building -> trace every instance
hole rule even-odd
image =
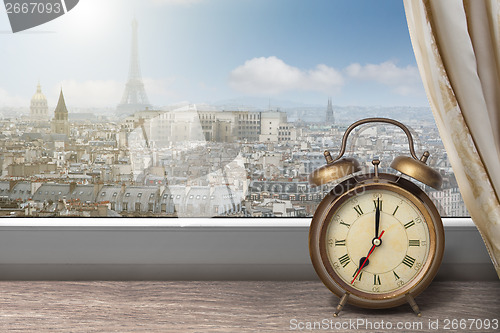
[[[44,173],[55,173],[58,164],[52,162],[48,163],[48,162],[43,163],[39,162],[37,163],[18,163],[10,164],[7,169],[8,175],[11,177],[29,177]]]
[[[335,123],[334,110],[333,112],[332,102],[331,98],[329,98],[326,112],[326,116],[325,121],[327,125],[334,125]]]
[[[250,142],[258,141],[261,128],[261,122],[260,120],[262,112],[250,111],[200,111],[199,116],[205,138],[206,141],[221,142],[249,141]]]
[[[203,132],[198,113],[195,108],[189,106],[168,112],[164,112],[157,117],[149,121],[148,126],[151,140],[155,142],[157,146],[165,147],[166,146],[179,144],[185,142],[204,141]]]
[[[287,122],[287,116],[286,112],[276,111],[261,112],[261,128],[259,138],[259,142],[282,142],[287,141],[296,140],[296,131],[293,124]]]
[[[127,129],[132,130],[142,125],[146,122],[152,119],[158,120],[161,115],[166,112],[158,110],[153,110],[146,107],[144,110],[136,112],[131,115],[126,117],[122,122],[122,127]]]
[[[238,140],[243,141],[254,142],[259,140],[259,136],[261,133],[261,118],[262,112],[240,111],[232,111],[238,116],[237,129],[237,134]]]
[[[219,142],[223,143],[268,142],[276,143],[296,140],[297,132],[292,123],[288,123],[286,113],[279,111],[226,111],[208,110],[199,111],[194,104],[171,111],[160,111],[147,109],[125,118],[121,125],[123,130],[128,133],[127,140],[127,147],[143,146],[146,140],[148,146],[150,142],[153,147],[164,147],[173,146],[187,142]]]
[[[427,193],[433,202],[436,206],[441,216],[466,217],[471,216],[467,209],[464,203],[459,190],[458,187],[452,187],[450,188],[445,188],[441,190],[431,190]]]
[[[125,215],[132,214],[152,214],[158,211],[160,192],[160,188],[155,186],[129,186],[124,189],[123,194],[119,199],[121,199],[118,203],[117,208],[121,210],[121,213]],[[104,191],[99,195],[103,196]]]
[[[38,83],[36,92],[33,96],[31,100],[30,107],[30,119],[34,121],[50,121],[48,110],[48,105],[47,100],[45,96],[42,92],[40,83]]]
[[[65,102],[63,94],[62,89],[61,90],[59,98],[58,103],[54,112],[54,118],[52,119],[51,128],[53,134],[64,134],[69,136],[70,132],[68,117],[68,111]]]

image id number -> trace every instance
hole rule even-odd
[[[499,320],[497,319],[450,319],[444,319],[443,322],[444,326],[443,327],[444,330],[485,330],[483,331],[492,330],[497,330],[499,327]]]
[[[5,5],[8,14],[13,14],[11,13],[17,14],[21,13],[25,14],[32,13],[30,14],[36,13],[40,14],[45,13],[49,14],[52,13],[58,14],[62,12],[61,3],[30,2],[20,3],[11,3],[7,2]]]

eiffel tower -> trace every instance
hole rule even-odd
[[[139,63],[137,31],[138,24],[135,18],[132,22],[132,37],[131,52],[129,72],[128,80],[125,86],[125,89],[120,103],[117,107],[117,114],[120,116],[133,114],[135,112],[144,110],[147,108],[151,107],[146,94],[143,83]]]

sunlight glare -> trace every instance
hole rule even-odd
[[[84,41],[88,39],[94,39],[103,33],[107,29],[114,26],[118,17],[122,11],[119,1],[111,0],[80,0],[78,5],[68,12],[67,12],[64,26],[64,30],[80,41]]]

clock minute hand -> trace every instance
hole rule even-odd
[[[375,216],[375,238],[378,238],[379,231],[380,219],[380,200],[381,199],[377,198],[377,202]]]
[[[351,282],[352,285],[361,271],[362,268],[364,268],[368,260],[368,259],[373,252],[376,247],[380,245],[380,242],[374,242],[366,258],[361,266],[359,267],[357,272],[354,278]],[[380,241],[383,234],[384,234],[385,230],[383,230],[378,238],[375,239],[378,239]]]

